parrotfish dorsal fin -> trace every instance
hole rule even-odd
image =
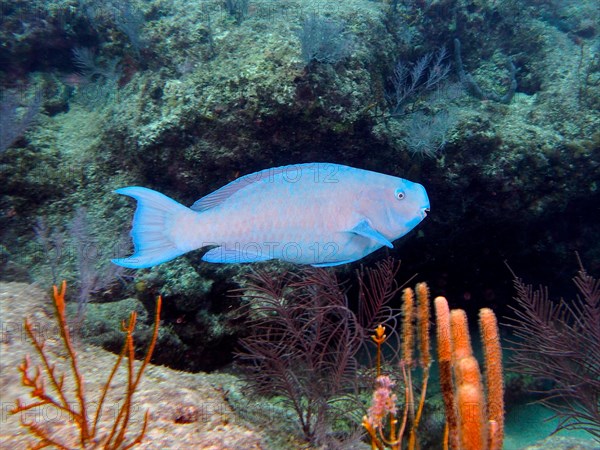
[[[215,191],[197,200],[190,208],[195,211],[200,212],[210,209],[222,203],[234,194],[252,184],[264,180],[269,180],[273,181],[275,176],[284,172],[301,170],[301,166],[306,164],[300,164],[298,165],[291,165],[271,168],[256,172],[240,177]]]

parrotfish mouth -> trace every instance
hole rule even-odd
[[[427,207],[421,210],[422,219],[424,219],[427,215],[427,213],[431,210],[429,209],[431,208]]]

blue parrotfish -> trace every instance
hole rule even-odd
[[[134,215],[131,234],[135,251],[130,257],[113,259],[113,263],[130,268],[147,268],[173,259],[190,251],[208,247],[201,260],[213,263],[238,263],[264,261],[274,259],[320,267],[340,265],[356,261],[382,247],[394,248],[392,242],[408,233],[426,217],[430,204],[425,188],[420,184],[396,177],[375,172],[332,163],[307,163],[267,169],[243,176],[198,200],[189,208],[158,192],[147,188],[134,186],[121,188],[114,192],[137,199],[137,208]]]

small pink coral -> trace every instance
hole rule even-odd
[[[393,394],[392,389],[395,383],[391,380],[389,376],[379,376],[376,380],[376,387],[373,393],[372,402],[371,406],[368,411],[368,416],[367,420],[375,427],[381,427],[383,420],[388,413],[396,414],[396,404],[397,398],[395,394]]]

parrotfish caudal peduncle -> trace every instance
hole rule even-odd
[[[204,247],[212,247],[201,259],[215,263],[234,263],[264,261],[274,259],[322,267],[339,265],[358,260],[384,246],[392,248],[392,242],[407,233],[424,219],[430,207],[428,196],[422,185],[400,178],[332,163],[309,163],[267,169],[241,177],[195,202],[189,209],[157,191],[141,187],[127,187],[116,190],[117,193],[133,197],[138,202],[131,233],[135,249],[131,257],[114,259],[113,263],[130,268],[146,268],[172,259],[187,252]]]

